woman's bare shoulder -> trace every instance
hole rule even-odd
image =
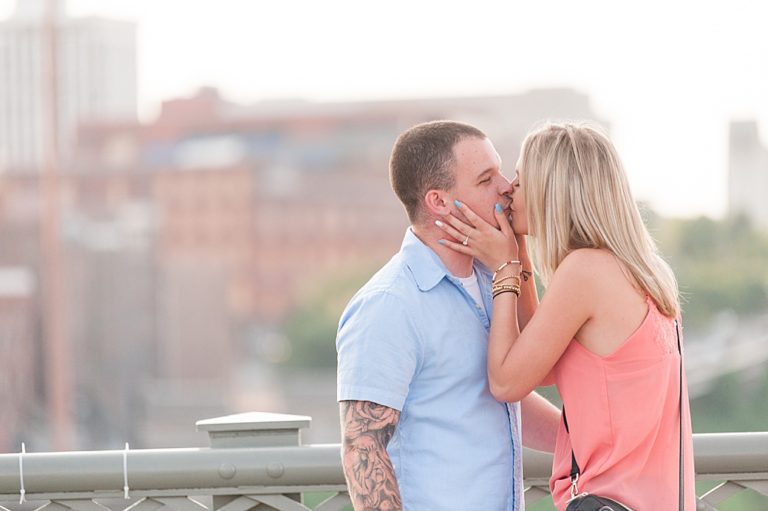
[[[580,248],[572,251],[568,253],[558,267],[557,270],[572,276],[579,276],[593,278],[599,274],[604,274],[606,269],[610,268],[613,269],[616,265],[616,260],[612,253],[604,249],[584,248]]]
[[[581,263],[581,264],[588,263],[598,263],[602,261],[608,261],[613,260],[614,256],[612,252],[606,249],[594,248],[580,248],[571,251],[566,255],[561,264],[565,264],[568,260],[570,264]]]
[[[626,288],[630,292],[637,292],[633,280],[625,267],[612,252],[604,249],[583,248],[571,251],[562,261],[556,272],[560,273],[559,277],[583,287],[589,291],[603,293],[609,290],[617,291]]]

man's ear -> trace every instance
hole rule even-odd
[[[433,189],[426,193],[424,198],[425,208],[430,214],[438,216],[444,216],[451,212],[451,207],[452,201],[446,191]]]

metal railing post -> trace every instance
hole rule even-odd
[[[204,431],[208,433],[211,448],[245,448],[290,447],[301,445],[301,429],[310,427],[311,417],[305,416],[258,412],[250,412],[197,421],[196,426],[198,431]],[[267,465],[266,472],[277,483],[286,469],[279,459]],[[219,467],[219,476],[225,479],[233,478],[238,468],[232,463],[222,463]],[[213,511],[217,510],[239,497],[232,496],[213,496]],[[301,494],[285,494],[291,499],[301,502]]]

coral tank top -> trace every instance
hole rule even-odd
[[[573,339],[554,368],[553,374],[567,413],[570,435],[566,432],[562,419],[558,431],[550,487],[555,505],[561,511],[566,508],[570,495],[571,448],[582,471],[578,483],[579,491],[605,496],[623,503],[635,511],[657,510],[678,511],[679,461],[679,358],[674,320],[661,314],[652,300],[647,298],[648,312],[640,326],[610,355],[598,356]],[[683,446],[685,511],[695,511],[694,473],[691,425],[686,380],[683,374]]]

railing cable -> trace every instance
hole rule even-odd
[[[127,461],[129,448],[129,444],[127,441],[125,444],[125,448],[123,452],[123,465],[124,485],[123,489],[124,491],[124,499],[129,499],[129,491],[128,476]]]
[[[20,498],[19,503],[22,504],[25,502],[25,493],[23,467],[23,456],[25,453],[25,444],[23,441],[21,444],[21,451],[19,454],[19,466],[20,488]]]

